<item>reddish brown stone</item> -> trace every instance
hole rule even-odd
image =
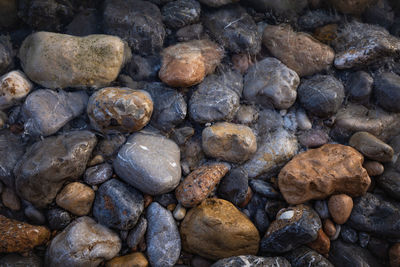
[[[332,237],[336,234],[336,228],[334,224],[330,219],[326,219],[323,224],[323,229],[327,236]]]
[[[335,195],[331,196],[328,202],[328,208],[332,218],[335,223],[339,224],[343,224],[347,221],[350,216],[353,206],[353,202],[352,198],[345,194],[338,194],[340,195]]]
[[[400,265],[400,243],[396,243],[390,248],[389,253],[390,267],[399,267]]]
[[[380,162],[374,161],[366,161],[363,163],[363,167],[366,169],[369,176],[376,176],[381,175],[384,171],[384,167]]]
[[[321,228],[318,232],[318,234],[317,239],[312,242],[308,243],[307,245],[311,248],[319,253],[324,255],[329,253],[330,247],[330,240],[328,236],[326,235],[322,229]]]

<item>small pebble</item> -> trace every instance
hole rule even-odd
[[[78,182],[74,182],[65,186],[57,196],[56,199],[56,203],[61,207],[76,215],[81,216],[87,215],[90,211],[92,207],[93,202],[95,198],[95,194],[93,190],[88,186]]]
[[[49,224],[50,229],[55,230],[60,230],[66,227],[70,223],[72,219],[69,213],[66,211],[59,208],[52,208],[47,211],[46,217]]]
[[[338,224],[343,224],[347,221],[350,216],[351,212],[353,208],[353,202],[352,198],[347,195],[343,194],[339,194],[341,195],[335,195],[331,196],[328,202],[328,208],[334,222]]]
[[[100,164],[86,169],[84,176],[84,180],[87,184],[92,185],[97,185],[105,182],[111,178],[113,173],[112,167],[110,164],[106,163],[102,163]]]
[[[174,218],[179,221],[184,219],[184,218],[186,214],[186,210],[185,208],[180,205],[182,204],[178,204],[174,210],[173,213]]]
[[[88,166],[89,167],[90,167],[103,163],[105,160],[103,156],[101,155],[97,155],[95,156],[89,161]]]
[[[323,229],[326,234],[331,238],[336,234],[336,228],[334,223],[329,219],[325,219],[323,225]]]
[[[363,167],[366,169],[369,176],[377,176],[381,175],[384,171],[384,167],[381,163],[377,161],[373,161],[365,160],[363,164]]]

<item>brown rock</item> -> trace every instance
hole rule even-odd
[[[138,252],[136,253],[129,254],[124,256],[116,257],[106,263],[106,267],[146,267],[148,266],[148,262],[146,258],[143,253]]]
[[[263,44],[266,46],[273,56],[277,58],[290,68],[296,71],[299,76],[304,76],[311,75],[329,68],[332,64],[335,56],[333,49],[315,39],[309,34],[301,32],[297,33],[288,25],[276,25],[278,26],[269,25],[264,29],[263,36]]]
[[[343,224],[347,221],[350,216],[353,206],[353,202],[352,198],[345,194],[338,194],[340,195],[335,195],[331,196],[328,202],[328,208],[332,218],[335,223],[339,224]]]
[[[396,243],[390,248],[389,253],[390,267],[399,267],[400,265],[400,243]]]
[[[374,161],[364,161],[363,166],[366,169],[369,176],[376,176],[381,175],[384,171],[384,167],[380,162]]]
[[[90,211],[95,197],[94,191],[88,186],[78,182],[74,182],[65,186],[57,196],[56,201],[57,205],[67,210],[76,215],[81,216],[87,215]]]
[[[225,122],[221,122],[205,128],[202,133],[202,146],[206,155],[227,161],[237,163],[241,163],[249,159],[257,150],[257,141],[255,136],[250,127],[242,125]]]
[[[376,0],[329,0],[330,4],[339,11],[344,14],[348,14],[359,15],[363,13],[366,8],[376,2]]]
[[[27,252],[31,250],[35,247],[44,244],[49,240],[50,236],[50,231],[46,227],[40,226],[35,226],[22,222],[7,218],[7,217],[0,215],[0,253],[10,253],[15,252],[22,253]]]
[[[379,139],[373,135],[367,132],[358,132],[353,134],[349,141],[349,145],[355,148],[360,152],[366,157],[370,159],[375,160],[382,162],[389,162],[393,159],[394,152],[393,148]]]
[[[221,61],[223,54],[223,50],[218,47],[218,45],[211,41],[207,40],[196,40],[188,42],[180,43],[166,48],[163,52],[162,65],[159,74],[160,79],[165,83],[173,87],[188,87],[199,83],[203,80],[205,76],[214,72],[215,68]]]
[[[185,207],[193,207],[197,205],[205,199],[210,194],[221,179],[229,170],[228,166],[224,164],[216,163],[215,164],[207,165],[202,166],[192,172],[186,177],[184,181],[180,183],[175,192],[177,200]]]
[[[321,228],[318,232],[318,235],[316,240],[309,243],[307,245],[311,248],[319,253],[324,255],[329,253],[330,247],[330,240],[328,236],[326,235],[322,229]]]
[[[240,206],[238,207],[243,208],[249,203],[253,196],[253,194],[252,190],[250,186],[248,186],[248,188],[245,200],[237,206]]]
[[[182,242],[182,246],[184,250],[190,253],[197,254],[205,258],[216,260],[233,256],[246,255],[250,254],[254,255],[258,252],[259,244],[259,234],[256,228],[251,221],[232,204],[226,200],[218,199],[206,199],[202,204],[190,210],[187,214],[181,225],[180,230]]]
[[[323,223],[323,229],[327,236],[331,237],[335,236],[336,232],[336,228],[334,223],[329,219],[326,219]]]
[[[323,199],[335,193],[344,193],[354,197],[365,194],[371,182],[366,170],[362,167],[363,157],[361,154],[351,147],[338,144],[326,144],[319,148],[306,151],[297,155],[288,163],[283,167],[279,174],[278,182],[280,190],[287,202],[291,204],[300,204],[312,199]]]
[[[16,193],[11,189],[7,187],[5,187],[1,195],[1,199],[4,206],[14,211],[16,211],[20,210],[21,206],[20,200]]]
[[[130,133],[141,130],[150,120],[153,110],[153,102],[151,97],[147,92],[139,90],[134,90],[129,88],[107,87],[95,92],[89,99],[87,111],[92,126],[97,130],[104,133],[115,133],[117,132]]]
[[[144,207],[147,208],[153,201],[153,197],[150,195],[149,194],[145,194],[144,197]]]

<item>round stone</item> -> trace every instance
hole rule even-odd
[[[328,208],[333,220],[338,224],[343,224],[347,221],[350,216],[353,206],[353,202],[352,198],[347,195],[343,194],[338,194],[340,195],[335,195],[331,196],[328,202]]]
[[[88,186],[78,182],[74,182],[65,186],[57,196],[56,201],[57,205],[67,210],[76,215],[81,216],[87,215],[90,211],[95,197],[95,192]]]

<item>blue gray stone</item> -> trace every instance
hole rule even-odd
[[[86,169],[84,176],[84,180],[87,184],[91,185],[95,185],[103,183],[111,178],[113,173],[112,167],[111,165],[107,163],[103,163]]]
[[[127,243],[130,248],[135,248],[140,242],[143,239],[147,229],[147,222],[146,218],[142,216],[139,220],[136,225],[129,233],[127,237]]]

